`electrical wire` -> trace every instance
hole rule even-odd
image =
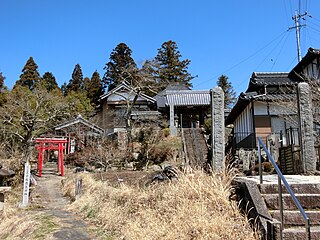
[[[308,28],[306,28],[306,35],[308,36],[309,42],[309,46],[313,46],[313,45],[310,33]]]
[[[242,60],[234,65],[230,67],[218,74],[211,78],[201,82],[202,83],[196,84],[195,83],[194,87],[197,87],[202,85],[208,82],[218,78],[221,75],[232,70],[253,57],[269,46],[274,42],[284,35],[288,31],[284,31],[275,38],[265,45],[252,54]],[[240,84],[241,84],[244,82],[242,81]]]
[[[279,58],[280,54],[281,56],[282,50],[283,50],[289,36],[289,34],[287,34],[285,39],[280,49],[280,50],[277,55],[274,61],[273,60],[273,64],[270,70],[271,71],[272,71]]]
[[[259,69],[260,66],[264,63],[267,58],[269,58],[269,57],[273,52],[280,44],[282,41],[286,36],[288,37],[288,33],[286,32],[287,34],[284,34],[280,40],[274,47],[266,56],[254,69]]]

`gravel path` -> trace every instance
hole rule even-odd
[[[89,233],[87,224],[73,213],[64,209],[68,205],[68,200],[63,196],[60,189],[62,177],[57,175],[56,170],[56,164],[47,163],[44,169],[42,177],[36,177],[37,184],[31,195],[32,205],[37,208],[42,209],[39,211],[44,211],[47,215],[52,216],[59,225],[59,229],[55,231],[49,236],[45,239],[60,240],[82,240],[97,239]]]

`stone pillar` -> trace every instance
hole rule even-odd
[[[170,121],[169,123],[170,135],[175,136],[177,135],[177,130],[175,125],[174,112],[174,105],[171,105],[169,106],[170,110]]]
[[[316,169],[316,155],[314,145],[313,126],[313,122],[312,101],[310,87],[307,83],[299,83],[297,92],[298,94],[298,107],[299,121],[300,139],[301,155],[302,169],[303,173],[314,173]]]
[[[212,150],[212,167],[213,171],[223,171],[225,167],[225,139],[224,116],[224,95],[223,90],[219,87],[214,87],[211,92],[211,101],[212,123],[212,144],[211,142]]]

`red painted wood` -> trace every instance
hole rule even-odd
[[[38,176],[40,177],[42,176],[43,158],[43,152],[46,150],[58,150],[58,173],[62,176],[64,176],[64,164],[63,160],[64,154],[65,145],[68,141],[66,139],[46,138],[37,138],[36,141],[37,145],[35,146],[38,151]]]

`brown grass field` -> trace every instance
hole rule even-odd
[[[101,229],[101,234],[107,239],[128,239],[133,240],[150,239],[221,239],[244,240],[257,239],[257,235],[250,227],[245,217],[241,215],[235,202],[229,202],[231,177],[225,176],[209,176],[200,172],[181,176],[178,181],[155,184],[147,187],[120,183],[117,187],[113,182],[95,180],[90,174],[84,173],[70,176],[64,183],[64,194],[74,198],[75,179],[79,177],[83,179],[82,195],[69,206],[71,210],[79,213],[84,218]]]

